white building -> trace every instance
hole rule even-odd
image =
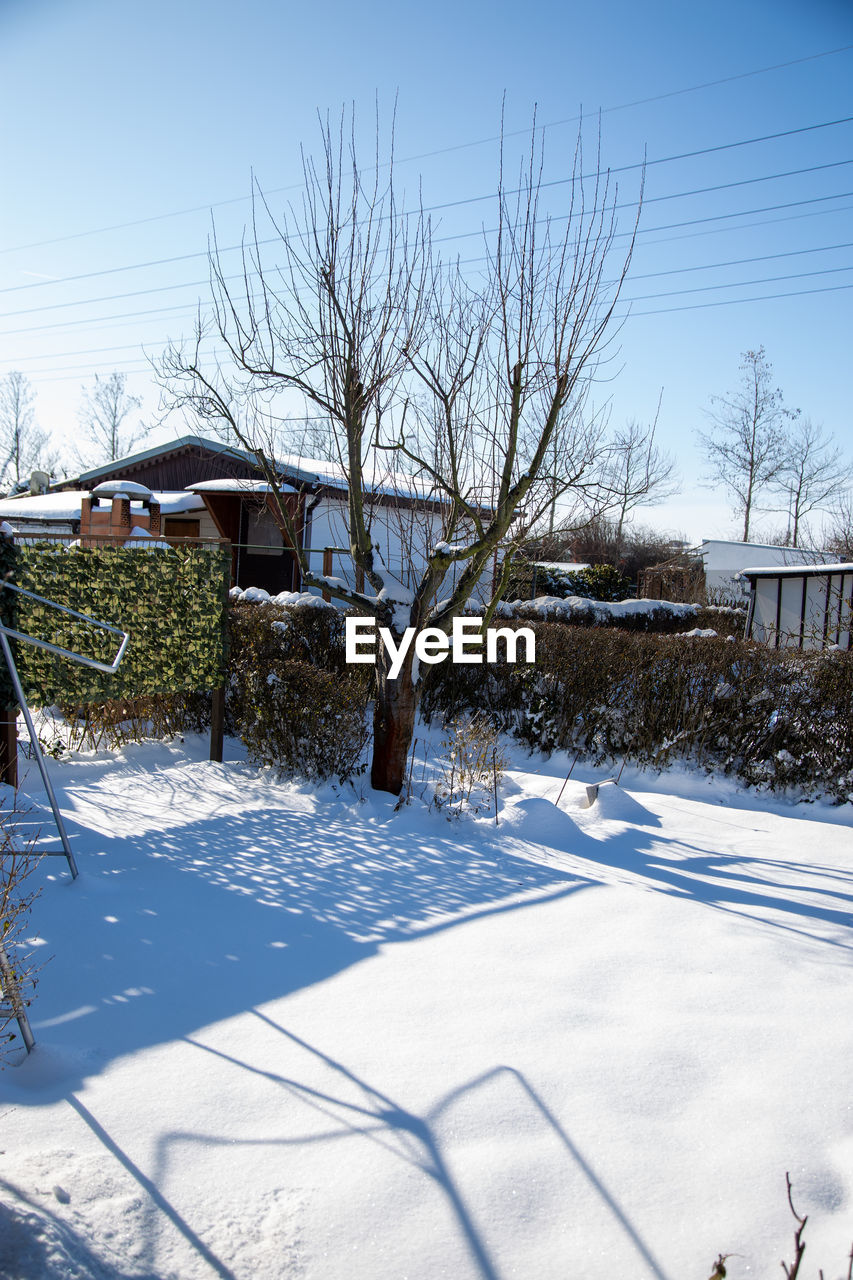
[[[743,571],[743,580],[751,591],[745,637],[765,642],[777,648],[821,649],[833,646],[850,651],[853,607],[853,562],[775,568],[749,567]]]
[[[749,568],[778,568],[825,563],[828,557],[823,553],[808,549],[720,540],[704,540],[698,549],[704,564],[706,594],[710,603],[747,602],[750,589],[749,582],[742,575]]]

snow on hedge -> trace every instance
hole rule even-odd
[[[273,596],[263,588],[251,587],[244,589],[235,586],[229,590],[229,599],[234,603],[247,603],[270,604],[292,607],[321,607],[336,608],[333,603],[325,601],[321,596],[307,592],[295,592],[283,591]]]
[[[631,599],[618,602],[604,602],[583,597],[573,596],[565,597],[544,596],[529,600],[517,600],[513,602],[502,602],[498,607],[498,615],[505,618],[531,618],[587,621],[591,613],[598,624],[613,623],[639,617],[658,618],[663,616],[681,619],[691,619],[697,616],[700,606],[696,604],[685,604],[659,600]]]

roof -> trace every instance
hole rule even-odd
[[[5,520],[15,523],[22,521],[56,522],[80,520],[82,500],[92,495],[89,490],[64,490],[40,495],[30,495],[20,498],[0,500],[0,521]],[[191,510],[201,510],[204,506],[203,500],[193,493],[181,492],[159,492],[152,495],[153,499],[159,503],[162,515],[172,515]],[[143,505],[140,498],[131,501],[131,508]]]
[[[222,493],[243,495],[248,494],[265,495],[273,492],[272,487],[266,481],[239,478],[231,479],[224,478],[205,481],[187,486],[188,490],[194,494]],[[293,486],[281,483],[279,489],[286,492],[299,492]]]
[[[256,458],[252,453],[201,436],[189,435],[116,460],[82,473],[73,482],[77,487],[89,489],[103,479],[113,477],[125,470],[132,470],[141,464],[185,450],[202,451],[223,457],[223,464],[228,458],[256,472],[260,471]],[[332,488],[346,494],[348,484],[346,468],[342,464],[327,460],[307,458],[297,454],[282,454],[274,459],[277,470],[285,483],[298,489]],[[374,468],[372,472],[365,468],[365,485],[369,492],[378,497],[430,503],[437,506],[443,505],[443,500],[436,494],[433,482],[386,468]],[[192,483],[186,487],[201,492],[200,485]],[[237,492],[236,487],[226,491]]]
[[[818,555],[822,553],[806,548],[801,548],[789,546],[783,546],[777,543],[773,544],[767,544],[751,542],[746,542],[736,539],[702,539],[697,549],[701,552],[702,548],[708,546],[728,546],[738,548],[752,548],[768,550],[779,550],[796,554],[811,554]]]
[[[562,572],[578,572],[587,569],[591,567],[588,562],[565,561],[561,562],[547,561],[535,561],[535,567],[539,569],[554,570]]]
[[[217,441],[192,435],[188,435],[109,462],[100,466],[81,473],[75,480],[83,488],[89,489],[101,478],[112,476],[117,469],[134,466],[180,449],[192,447],[200,447],[209,452],[232,457],[241,461],[255,464],[255,460],[247,453]]]
[[[836,575],[853,573],[853,562],[839,563],[803,564],[791,566],[762,567],[748,568],[741,571],[738,576],[750,579],[787,577],[800,578],[821,575]]]

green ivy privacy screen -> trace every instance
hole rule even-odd
[[[16,661],[27,700],[36,706],[80,704],[217,688],[223,685],[226,658],[224,621],[230,570],[229,548],[215,544],[152,550],[121,547],[70,548],[64,545],[18,544],[0,538],[0,573],[7,573],[19,587],[83,613],[92,614],[131,633],[131,640],[120,668],[113,676],[80,666],[40,649],[21,645]],[[111,660],[110,637],[81,621],[22,595],[16,595],[14,628],[107,663]],[[0,671],[0,698],[13,705],[6,671]]]

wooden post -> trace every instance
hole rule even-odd
[[[230,577],[227,571],[223,574],[221,603],[222,649],[221,686],[214,688],[211,692],[211,719],[209,760],[222,763],[223,758],[225,715],[225,685],[228,679],[230,640],[228,606]],[[230,549],[227,542],[225,547]]]
[[[0,708],[0,781],[14,788],[18,786],[17,753],[17,709],[13,707]]]
[[[323,551],[323,569],[322,571],[324,576],[331,576],[333,568],[333,553],[332,548],[326,547]],[[324,590],[322,593],[323,600],[328,603],[332,600],[329,592]]]
[[[209,757],[211,761],[222,762],[223,758],[225,707],[225,688],[222,686],[212,691],[211,712],[210,744]]]

